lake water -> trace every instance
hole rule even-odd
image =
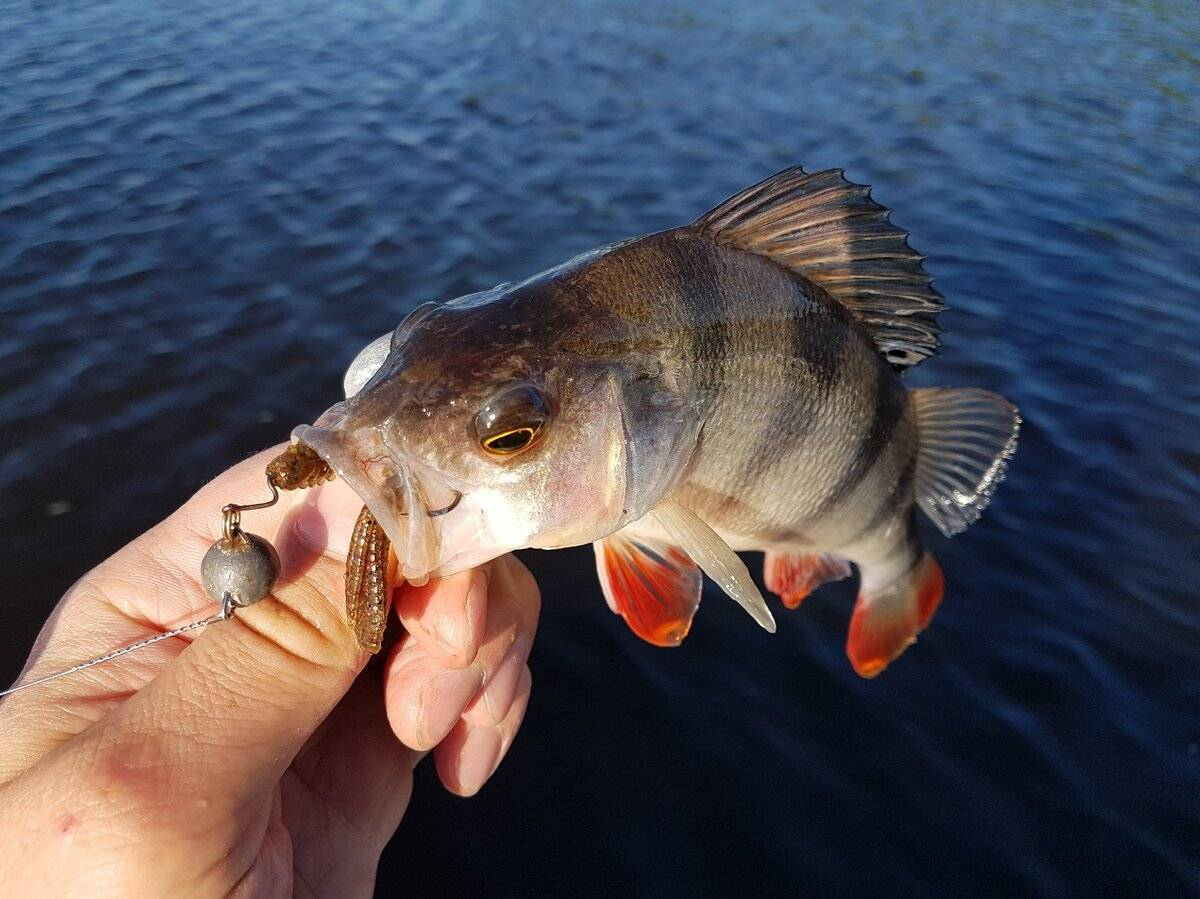
[[[603,604],[587,549],[526,555],[546,594],[527,725],[492,785],[470,802],[447,797],[424,770],[410,814],[382,862],[380,892],[524,894],[947,893],[1194,894],[1200,882],[1200,5],[1178,2],[882,2],[442,3],[15,0],[0,11],[0,670],[13,677],[49,608],[75,578],[174,507],[207,478],[330,405],[350,357],[417,304],[520,278],[601,243],[684,223],[734,191],[788,165],[843,166],[907,226],[949,302],[944,349],[911,382],[992,388],[1020,404],[1026,424],[1010,476],[981,522],[952,541],[928,535],[947,576],[947,597],[929,632],[878,681],[859,681],[842,655],[853,585],[823,588],[768,636],[731,603],[711,593],[684,648],[664,652],[640,643]]]

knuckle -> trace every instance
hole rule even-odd
[[[115,738],[102,740],[90,755],[80,775],[81,787],[94,806],[125,808],[136,813],[135,820],[145,820],[171,794],[175,776],[174,766],[160,741],[152,734],[123,734]]]

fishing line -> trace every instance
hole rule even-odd
[[[124,655],[146,647],[163,640],[175,637],[230,618],[236,608],[228,595],[223,600],[221,610],[214,615],[133,643],[67,669],[26,682],[12,686],[0,692],[0,697],[4,697],[28,688],[41,685],[58,678],[77,673],[91,667],[105,663]]]
[[[212,615],[140,640],[60,671],[23,683],[16,684],[0,692],[2,697],[64,677],[110,661],[152,645],[232,618],[238,609],[254,604],[268,595],[279,574],[279,559],[272,545],[262,537],[241,530],[241,512],[270,508],[278,502],[280,485],[288,490],[289,479],[268,468],[267,482],[272,494],[269,500],[251,504],[228,504],[222,508],[222,537],[209,548],[201,563],[201,580],[207,593],[220,603],[220,609]]]
[[[200,580],[207,594],[220,604],[215,614],[143,639],[71,667],[0,691],[1,697],[103,664],[161,641],[231,619],[238,610],[258,602],[269,595],[280,573],[279,557],[269,540],[241,529],[241,513],[269,508],[279,502],[281,490],[296,490],[317,486],[335,478],[334,470],[312,447],[297,441],[268,463],[265,476],[272,496],[266,501],[248,504],[228,504],[222,508],[222,536],[209,548],[200,565]],[[357,542],[351,544],[346,571],[348,620],[354,625],[359,644],[373,652],[379,651],[386,620],[387,575],[386,566],[391,544],[369,509],[364,506],[359,522],[371,539],[372,552],[361,553]],[[454,511],[463,497],[456,491],[446,506],[431,510],[423,505],[427,517],[436,518]]]

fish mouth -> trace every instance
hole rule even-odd
[[[404,457],[385,427],[374,425],[355,425],[343,401],[330,408],[312,425],[300,425],[293,430],[292,436],[317,452],[364,502],[391,541],[398,562],[398,573],[409,582],[422,583],[438,568],[441,544],[437,522],[457,509],[463,498],[463,492],[449,485],[434,469]]]

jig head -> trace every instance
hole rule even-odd
[[[238,610],[258,602],[270,594],[280,572],[280,561],[272,543],[260,536],[241,529],[241,513],[269,508],[279,502],[280,490],[305,489],[334,479],[334,470],[311,448],[297,442],[267,464],[266,475],[272,498],[253,504],[229,504],[222,508],[222,537],[209,548],[201,563],[200,577],[205,590],[220,606],[213,615],[144,639],[69,668],[0,691],[0,697],[96,666],[162,641],[232,618]],[[364,506],[353,531],[346,567],[346,614],[360,645],[375,654],[380,648],[387,617],[387,569],[391,544],[371,512]]]

